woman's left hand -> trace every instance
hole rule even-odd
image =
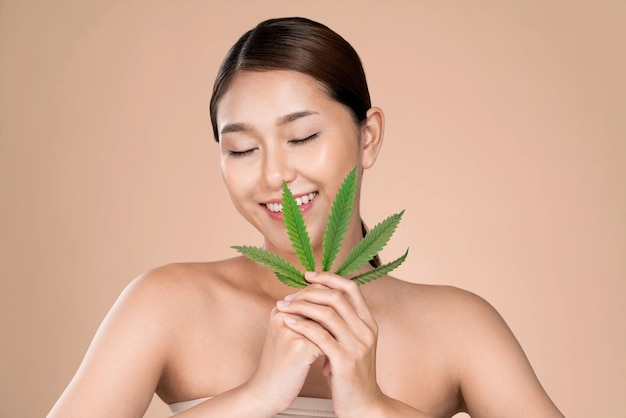
[[[378,326],[365,301],[357,283],[350,280],[327,272],[318,273],[306,272],[306,278],[312,285],[276,303],[280,311],[297,315],[306,318],[286,324],[294,331],[304,336],[317,345],[326,356],[323,372],[330,384],[335,412],[339,417],[357,417],[368,416],[385,397],[379,388],[376,377],[376,349],[378,334]]]

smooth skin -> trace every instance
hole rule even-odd
[[[417,285],[386,276],[362,286],[330,273],[306,272],[310,286],[298,291],[279,282],[270,270],[241,257],[216,262],[174,264],[155,269],[134,280],[122,294],[99,329],[74,379],[51,411],[48,417],[142,417],[155,391],[166,404],[207,397],[212,398],[182,413],[179,417],[270,417],[289,406],[297,396],[331,398],[338,417],[449,417],[460,411],[468,411],[472,417],[562,417],[539,383],[518,342],[497,312],[478,296],[452,287]],[[382,144],[384,121],[381,109],[371,108],[363,125],[355,122],[347,108],[330,99],[319,83],[306,75],[292,71],[239,72],[219,104],[218,115],[222,175],[236,209],[263,235],[265,248],[297,264],[282,222],[265,204],[279,201],[283,179],[296,196],[315,193],[315,198],[302,209],[319,267],[323,229],[335,194],[348,172],[357,165],[360,176],[374,164]],[[348,249],[361,239],[358,203],[343,246]],[[336,265],[346,256],[345,249],[339,256]]]

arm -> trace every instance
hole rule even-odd
[[[507,325],[494,308],[481,298],[467,292],[458,291],[446,303],[448,312],[461,312],[463,315],[455,315],[446,326],[450,329],[455,341],[451,341],[453,360],[457,365],[459,383],[465,405],[471,416],[476,418],[487,417],[537,417],[554,418],[563,417],[541,386],[528,360],[519,344]]]
[[[104,320],[96,334],[76,374],[49,414],[49,418],[66,417],[139,417],[143,415],[151,400],[166,361],[168,347],[165,343],[170,324],[155,304],[160,299],[159,295],[162,290],[158,283],[157,272],[134,280],[122,293]]]

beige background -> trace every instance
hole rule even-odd
[[[481,294],[500,311],[518,337],[547,391],[568,417],[608,417],[623,414],[626,389],[626,105],[623,1],[302,1],[156,1],[0,0],[0,321],[1,331],[0,406],[3,416],[36,417],[45,415],[73,375],[99,323],[125,285],[134,277],[152,267],[174,261],[209,260],[235,255],[230,245],[259,242],[259,237],[234,211],[222,185],[206,107],[218,64],[235,38],[264,18],[299,14],[322,21],[346,37],[362,55],[375,104],[386,110],[386,143],[377,166],[366,175],[363,208],[366,221],[373,224],[394,211],[406,209],[405,219],[385,253],[388,259],[410,246],[409,259],[397,274],[405,280],[456,285]],[[146,416],[163,417],[166,409],[157,399]]]

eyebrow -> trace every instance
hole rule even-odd
[[[302,118],[313,115],[319,114],[318,112],[310,110],[304,110],[287,114],[278,118],[277,125],[281,126],[295,121]],[[245,123],[232,123],[226,125],[221,129],[220,134],[222,135],[226,133],[237,132],[249,132],[254,130],[253,126],[249,124]]]
[[[278,120],[278,125],[283,125],[292,122],[301,118],[313,115],[319,114],[320,113],[310,110],[303,110],[305,111],[300,111],[291,113],[281,117]]]
[[[233,124],[228,124],[223,127],[220,132],[221,136],[222,135],[226,133],[237,132],[244,132],[251,131],[252,129],[251,125],[244,123],[231,123]]]

